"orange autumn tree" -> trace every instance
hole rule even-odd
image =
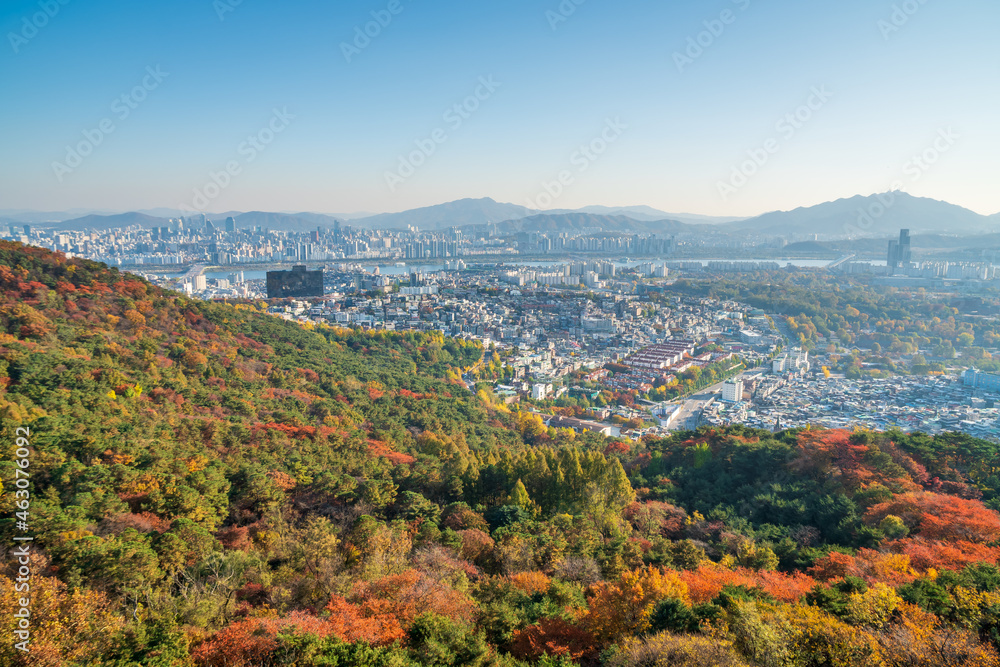
[[[515,574],[510,577],[511,583],[513,587],[529,595],[537,593],[545,593],[549,588],[551,584],[550,578],[540,571],[529,571]]]
[[[827,581],[849,576],[862,578],[869,583],[884,582],[896,586],[911,582],[920,575],[913,567],[909,557],[904,553],[889,553],[867,549],[860,549],[856,556],[836,552],[832,552],[825,557],[817,560],[809,570],[810,574],[820,580]]]
[[[614,643],[624,637],[641,633],[650,627],[650,617],[659,601],[670,598],[688,601],[687,585],[682,581],[676,572],[663,570],[652,565],[623,573],[616,582],[599,582],[590,589],[590,609],[581,621],[582,626],[604,643]]]
[[[224,628],[196,647],[192,653],[195,664],[201,667],[256,667],[269,662],[278,645],[277,634],[310,634],[322,638],[331,634],[331,626],[324,620],[305,612],[293,612],[286,617],[280,618],[275,616],[250,618],[238,621]]]
[[[343,641],[352,643],[360,641],[377,646],[388,645],[404,638],[406,634],[397,617],[387,611],[378,611],[378,607],[388,607],[388,604],[369,604],[363,608],[348,602],[342,597],[334,595],[325,609],[330,613],[329,620],[331,633]]]
[[[964,541],[979,543],[991,542],[1000,538],[1000,515],[984,506],[982,502],[929,492],[915,492],[898,495],[890,501],[874,505],[866,512],[865,519],[870,525],[877,525],[888,516],[894,516],[901,519],[912,535],[934,540],[950,542]]]
[[[695,603],[708,602],[717,596],[725,586],[744,586],[748,588],[759,588],[778,600],[785,602],[797,601],[812,589],[816,582],[812,577],[798,572],[788,574],[770,571],[758,571],[747,568],[728,568],[723,565],[704,561],[697,569],[679,572],[680,580],[687,586],[690,599]]]
[[[414,568],[400,574],[387,576],[371,583],[359,582],[354,588],[350,600],[363,618],[373,619],[388,616],[395,618],[404,630],[409,628],[418,615],[429,612],[455,620],[468,621],[472,618],[472,603],[466,596],[442,582],[429,577]]]
[[[926,540],[918,537],[901,539],[882,545],[889,551],[906,555],[910,560],[912,567],[917,570],[926,571],[930,569],[943,570],[959,570],[971,564],[983,562],[994,563],[1000,560],[1000,547],[989,546],[962,541],[954,543],[946,543],[934,540]]]
[[[751,571],[755,584],[776,599],[783,602],[793,602],[799,600],[815,586],[816,582],[812,577],[800,572],[785,573],[772,571]]]

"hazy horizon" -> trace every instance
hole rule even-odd
[[[286,208],[276,209],[259,209],[234,207],[225,209],[197,211],[209,216],[219,216],[234,212],[240,213],[261,212],[289,215],[306,214],[324,215],[352,220],[381,215],[403,213],[415,209],[407,209],[388,211],[363,211],[311,210]],[[145,213],[151,215],[150,211],[173,208],[166,206],[142,206],[144,207],[117,209],[90,207],[73,207],[57,211],[44,211],[37,209],[16,208],[0,209],[0,213],[14,215],[27,212],[38,213],[48,212],[57,213],[74,213],[79,217],[90,215],[116,215],[130,213]],[[655,209],[669,215],[725,219],[724,218],[748,219],[775,212],[789,211],[794,209],[770,209],[746,215],[720,215],[716,216],[692,211],[667,211]],[[648,205],[644,204],[622,205],[599,204],[587,204],[571,209],[559,208],[537,209],[537,215],[553,214],[562,211],[578,212],[591,207],[602,207],[612,209],[637,209]],[[516,202],[505,202],[487,197],[464,197],[446,202],[439,202],[425,206],[430,207],[466,200],[492,199],[498,203],[518,205]],[[838,200],[830,200],[801,205],[804,209]],[[983,216],[1000,215],[1000,212],[979,211],[968,209]],[[882,193],[850,195],[846,200],[856,196],[871,197]],[[414,208],[426,208],[422,206]],[[945,202],[951,204],[956,202]]]

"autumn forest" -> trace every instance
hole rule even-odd
[[[196,302],[105,266],[10,242],[0,242],[0,664],[42,666],[270,667],[570,666],[1000,666],[1000,445],[962,435],[799,429],[774,433],[737,427],[681,432],[667,439],[626,440],[548,428],[536,416],[498,399],[486,388],[471,392],[461,377],[488,353],[480,344],[429,334],[303,326],[268,315],[260,302]],[[20,602],[18,537],[31,536],[30,653],[15,648]]]

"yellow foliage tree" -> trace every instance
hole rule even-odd
[[[865,593],[854,593],[849,596],[845,616],[852,624],[873,627],[881,627],[886,625],[903,601],[894,589],[880,582],[870,587]]]
[[[865,667],[878,664],[877,655],[877,644],[871,634],[859,628],[853,627],[815,606],[800,604],[782,609],[790,629],[788,640],[793,653],[803,664],[818,665],[836,665],[840,667]]]
[[[100,659],[111,649],[114,632],[123,627],[125,619],[117,615],[104,594],[84,589],[68,590],[65,584],[52,577],[36,576],[31,580],[30,601],[30,652],[21,652],[13,645],[19,640],[14,633],[19,624],[13,613],[20,608],[27,593],[15,592],[15,582],[0,575],[0,609],[5,610],[0,616],[0,629],[6,639],[0,647],[0,665],[34,665],[98,664]],[[36,569],[42,564],[35,562]]]
[[[670,598],[688,601],[687,586],[676,573],[651,566],[623,572],[617,582],[600,582],[591,589],[590,610],[582,620],[583,625],[596,637],[606,643],[615,643],[625,637],[640,634],[650,628],[650,617],[659,601]]]

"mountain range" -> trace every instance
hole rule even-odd
[[[221,221],[230,216],[235,217],[239,228],[258,226],[294,232],[332,226],[338,222],[368,229],[404,229],[409,226],[428,231],[459,227],[494,225],[500,233],[533,232],[549,233],[591,231],[674,234],[693,233],[741,236],[799,237],[815,235],[822,239],[882,237],[891,236],[903,227],[914,233],[929,233],[960,236],[990,233],[1000,230],[1000,214],[986,216],[947,202],[893,192],[866,196],[861,195],[788,211],[776,211],[746,219],[669,213],[645,206],[619,207],[591,206],[575,210],[564,209],[540,211],[514,204],[498,202],[490,198],[466,199],[400,212],[351,217],[305,212],[229,212],[207,215],[210,220]],[[123,213],[91,212],[81,215],[85,210],[47,213],[19,210],[0,210],[0,222],[11,224],[26,223],[57,230],[100,230],[137,225],[146,228],[166,225],[168,218],[190,215],[169,209],[151,209]]]
[[[857,196],[788,211],[771,212],[749,219],[728,223],[721,227],[729,231],[769,235],[810,234],[838,238],[892,235],[898,229],[907,228],[914,232],[964,235],[994,231],[1000,223],[1000,214],[985,216],[956,205],[932,199],[915,197],[899,191],[868,196]]]

